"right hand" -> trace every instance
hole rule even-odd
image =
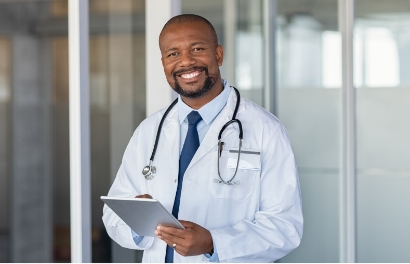
[[[142,194],[144,195],[139,195],[134,198],[143,198],[152,199],[152,196],[148,194]]]

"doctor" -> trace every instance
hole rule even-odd
[[[223,48],[218,43],[216,32],[208,20],[196,15],[180,15],[169,20],[162,30],[159,39],[163,67],[168,83],[179,94],[178,101],[165,118],[153,163],[156,167],[156,175],[149,181],[140,173],[148,163],[154,145],[156,132],[165,109],[154,114],[143,121],[136,130],[125,151],[122,163],[108,196],[127,197],[152,197],[158,200],[179,219],[186,229],[182,230],[165,226],[157,226],[156,237],[139,237],[108,207],[104,206],[103,221],[110,237],[123,247],[144,250],[142,262],[272,262],[283,257],[298,246],[302,237],[303,221],[299,183],[294,157],[285,128],[277,118],[259,106],[248,100],[237,96],[234,89],[221,77],[219,68],[223,61]],[[243,129],[243,140],[238,164],[239,137],[240,129],[237,123],[229,124],[220,137],[224,148],[218,150],[218,135],[222,127],[233,118],[238,99],[239,103],[236,118],[241,121]],[[227,182],[235,175],[230,184],[224,184],[221,179]]]

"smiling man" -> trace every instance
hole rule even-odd
[[[177,104],[168,110],[164,109],[147,118],[137,128],[125,152],[122,163],[108,196],[123,197],[156,198],[183,224],[185,230],[161,225],[155,231],[156,237],[142,237],[135,233],[109,208],[105,205],[103,219],[109,236],[123,247],[144,250],[143,262],[271,262],[281,258],[299,245],[302,236],[303,222],[299,184],[294,157],[285,128],[278,119],[257,105],[245,99],[221,77],[219,68],[223,62],[223,47],[219,45],[214,27],[205,18],[195,15],[180,15],[169,20],[160,34],[159,41],[164,72],[169,84],[179,95]],[[160,126],[163,120],[155,161],[157,172],[153,179],[148,180],[140,173],[149,159],[156,140],[155,130]]]

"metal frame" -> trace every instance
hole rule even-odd
[[[339,0],[338,4],[339,12],[339,27],[342,37],[342,76],[343,81],[342,90],[342,127],[343,131],[342,146],[342,154],[340,182],[340,208],[341,212],[340,217],[340,262],[356,262],[356,137],[355,102],[355,89],[353,85],[353,39],[354,17],[354,0]]]
[[[277,6],[277,0],[263,0],[263,17],[264,39],[265,66],[265,75],[264,77],[265,81],[264,98],[264,107],[273,114],[277,115],[277,104],[276,100],[277,96],[276,59],[276,28]]]
[[[89,14],[88,1],[80,0],[69,0],[69,109],[70,141],[70,183],[71,231],[71,262],[91,262],[91,200],[90,177],[90,128],[89,95]]]
[[[224,14],[224,58],[223,73],[226,79],[229,80],[230,85],[236,86],[235,69],[236,44],[237,22],[238,5],[237,0],[224,0],[224,6],[223,10]]]

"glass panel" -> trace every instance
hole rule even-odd
[[[219,43],[226,49],[225,43],[224,18],[224,1],[216,0],[209,0],[205,1],[201,0],[181,0],[182,14],[194,14],[199,15],[204,17],[211,22],[215,29],[217,33]],[[225,66],[221,66],[222,78],[224,78]],[[231,83],[234,82],[231,80],[227,80]]]
[[[145,117],[145,0],[89,0],[90,20],[90,102],[91,148],[92,225],[92,262],[139,262],[143,252],[123,249],[116,244],[108,237],[101,219],[103,205],[99,197],[107,193],[119,167],[124,150],[134,130]],[[57,236],[59,261],[70,261],[69,190],[69,173],[68,92],[68,37],[54,37],[53,42],[53,54],[55,67],[56,99],[55,123],[58,128],[55,132],[55,149],[61,159],[58,159],[56,169],[59,173],[60,177],[56,185],[56,215],[55,220],[58,232]],[[53,16],[57,18],[67,18],[68,12],[68,6],[66,1],[57,1],[52,4]],[[68,209],[63,212],[62,208]]]
[[[264,62],[263,25],[262,0],[238,0],[238,26],[236,38],[235,74],[235,85],[240,90],[241,95],[253,101],[259,105],[263,105],[264,70]]]
[[[53,70],[52,75],[53,81],[54,107],[53,119],[54,129],[53,133],[54,139],[53,146],[54,158],[54,169],[55,173],[54,184],[54,206],[55,246],[54,251],[55,257],[55,261],[64,262],[70,262],[71,258],[70,243],[70,176],[69,149],[69,109],[68,56],[68,37],[64,36],[54,36],[51,41],[52,45],[52,56]]]
[[[338,9],[336,0],[277,0],[277,29],[276,40],[277,48],[276,52],[277,64],[277,88],[278,116],[287,128],[292,144],[298,166],[302,195],[305,221],[303,238],[301,244],[296,250],[279,261],[284,262],[339,262],[339,189],[341,122],[341,37],[338,31]]]
[[[9,250],[10,226],[9,220],[10,216],[9,206],[10,194],[8,191],[10,182],[9,174],[10,168],[10,155],[9,150],[10,146],[9,141],[10,137],[9,133],[10,129],[10,104],[11,84],[10,80],[11,76],[11,43],[10,38],[6,37],[0,36],[0,211],[2,212],[0,215],[0,262],[10,262]]]
[[[219,43],[224,47],[225,53],[225,60],[224,64],[221,68],[222,78],[228,78],[229,72],[233,69],[227,69],[228,65],[227,61],[232,58],[227,58],[228,50],[232,52],[234,64],[233,75],[233,79],[228,79],[229,84],[234,86],[240,90],[242,96],[250,99],[259,105],[263,105],[264,69],[263,29],[262,0],[244,0],[234,1],[232,7],[227,5],[222,1],[182,0],[182,13],[190,13],[203,16],[211,22],[217,31]],[[234,24],[233,29],[236,33],[233,47],[229,46],[228,42],[226,38],[229,34],[224,30],[227,28],[226,21],[226,8],[234,8],[233,12],[237,18],[236,21],[230,21]]]
[[[355,32],[355,64],[354,73],[357,98],[357,179],[357,262],[410,262],[410,252],[407,247],[410,243],[410,212],[408,208],[410,197],[408,190],[410,183],[410,136],[410,78],[408,73],[410,69],[410,34],[408,27],[410,20],[410,2],[405,0],[393,0],[389,1],[377,0],[357,0],[356,5]]]
[[[69,200],[69,184],[63,183],[69,172],[68,150],[63,147],[68,147],[68,137],[66,142],[58,136],[68,130],[68,114],[60,111],[67,108],[59,98],[65,94],[60,92],[60,83],[65,83],[64,92],[68,90],[68,72],[67,47],[59,45],[59,39],[67,39],[67,16],[56,16],[55,4],[68,2],[63,0],[55,1],[12,1],[6,0],[0,2],[0,207],[0,262],[60,262],[69,261],[69,232],[65,227],[70,223]]]
[[[135,129],[145,117],[145,0],[89,0],[90,12],[90,92],[91,138],[92,204],[92,220],[93,262],[140,262],[143,252],[125,249],[110,240],[101,219],[103,204],[100,199],[100,195],[106,195],[114,179],[121,162],[124,151]]]

